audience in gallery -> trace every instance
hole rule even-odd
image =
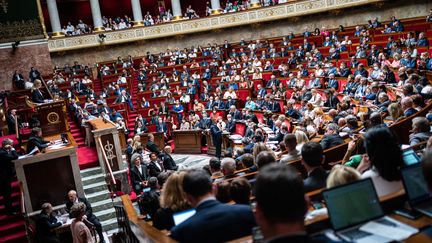
[[[170,124],[183,128],[207,130],[211,127],[231,133],[233,122],[245,121],[246,131],[241,142],[244,148],[228,150],[218,158],[211,158],[205,170],[172,172],[178,170],[169,160],[170,148],[161,153],[154,143],[154,137],[150,136],[148,144],[141,145],[139,136],[128,142],[128,154],[131,159],[131,181],[139,199],[141,211],[149,214],[158,229],[172,229],[172,238],[182,241],[198,241],[205,237],[227,237],[217,239],[228,240],[249,234],[254,223],[251,210],[237,205],[248,205],[254,188],[257,203],[255,213],[256,224],[260,225],[265,238],[276,242],[283,237],[316,242],[304,233],[294,236],[287,231],[279,232],[272,230],[276,226],[289,226],[303,232],[307,203],[303,194],[319,189],[333,187],[364,178],[371,178],[380,197],[402,190],[400,169],[403,165],[402,152],[396,138],[387,127],[419,112],[427,103],[430,98],[430,84],[420,70],[432,70],[427,64],[432,63],[427,55],[422,53],[413,57],[413,50],[404,50],[415,41],[406,42],[414,36],[398,40],[390,49],[373,46],[367,28],[375,28],[380,25],[374,18],[366,29],[358,29],[358,36],[367,40],[358,42],[365,54],[339,63],[319,52],[320,44],[310,43],[310,50],[305,52],[304,44],[294,44],[292,63],[285,62],[273,70],[273,75],[260,86],[248,85],[241,87],[242,82],[249,82],[254,72],[264,73],[267,58],[260,59],[272,48],[267,40],[243,41],[241,47],[224,49],[223,45],[210,44],[181,50],[168,50],[159,54],[148,54],[140,60],[139,67],[129,58],[101,68],[101,76],[121,73],[118,80],[134,78],[132,72],[137,71],[142,94],[150,91],[157,96],[150,98],[142,97],[139,106],[152,111],[150,117],[139,115],[136,120],[135,134],[139,135],[150,123],[169,136]],[[431,145],[430,126],[428,122],[432,116],[430,111],[427,116],[413,118],[410,145],[428,141],[425,151],[430,151]],[[335,166],[328,172],[325,167],[325,150],[342,145],[347,137],[351,138],[342,165]],[[198,213],[180,226],[174,226],[171,214],[195,207]],[[226,91],[237,95],[245,86],[254,92],[247,98],[244,110],[238,99],[222,99]],[[318,29],[317,34],[328,35],[338,49],[348,44],[345,37],[331,34],[325,29]],[[127,91],[116,80],[101,96],[118,96]],[[117,123],[124,122],[121,115],[101,102],[103,111],[96,109],[98,113],[104,112]],[[78,88],[70,87],[74,95],[84,94],[92,101],[90,88],[79,79]],[[173,82],[179,82],[178,91],[194,105],[193,111],[185,112],[186,102],[179,102],[179,94],[172,91]],[[75,99],[71,99],[71,107],[77,119],[92,113],[82,108]],[[300,161],[307,171],[302,179],[296,170],[281,164]],[[215,212],[224,216],[219,222],[211,219],[208,227],[197,227]],[[280,104],[273,89],[282,93],[293,89],[292,95],[281,95],[287,99]],[[430,168],[430,152],[423,157],[423,167]],[[173,69],[159,70],[171,61],[180,66]],[[319,87],[305,85],[311,74]],[[392,58],[398,56],[399,50],[401,55],[398,66],[392,67]],[[173,104],[185,106],[177,112],[172,120]],[[242,175],[256,172],[257,179],[247,180]],[[161,97],[171,101],[151,104],[152,99]],[[267,142],[277,138],[280,145],[276,148],[270,146]],[[289,130],[285,122],[287,118],[296,123]],[[263,111],[263,119],[260,123],[254,112]],[[333,82],[342,77],[348,79],[347,84]],[[142,190],[150,185],[152,195],[145,194]],[[294,193],[284,194],[276,192],[288,188]],[[227,113],[226,120],[216,113],[221,110]],[[125,62],[129,62],[122,71],[116,69]],[[394,93],[399,99],[390,99],[388,93]],[[430,178],[429,169],[424,169],[426,178]],[[316,142],[317,135],[323,135],[320,143]],[[265,48],[266,53],[258,52],[256,48]],[[142,147],[153,152],[148,156]],[[232,218],[237,212],[243,217]],[[200,54],[208,59],[197,59]],[[198,66],[194,69],[190,67],[192,63]],[[100,94],[93,94],[93,101]],[[417,40],[414,49],[420,47]],[[197,95],[202,89],[205,95]],[[203,112],[203,107],[212,112]],[[212,82],[212,78],[218,78],[217,82]],[[197,237],[190,239],[191,234]]]
[[[174,17],[170,9],[165,9],[164,4],[159,4],[157,14],[153,17],[148,10],[143,17],[143,22],[144,26],[149,26],[166,23],[172,21],[173,17]],[[133,27],[134,22],[130,16],[126,15],[123,17],[118,17],[112,18],[104,16],[102,18],[103,27],[105,31],[111,31],[127,29]],[[66,36],[75,36],[94,33],[93,32],[92,26],[85,23],[81,20],[78,20],[78,23],[74,26],[70,21],[66,25],[62,27],[61,32]],[[227,0],[226,3],[222,3],[222,8],[220,13],[224,14],[242,11],[250,9],[250,0]],[[200,16],[190,5],[184,9],[182,18],[183,20],[200,18]],[[261,0],[260,3],[262,7],[267,7],[288,2],[285,0]],[[198,11],[204,13],[206,17],[212,15],[212,10],[210,2],[206,2],[206,6],[205,9]]]

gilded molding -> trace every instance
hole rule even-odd
[[[174,21],[170,23],[146,27],[138,27],[119,31],[105,32],[106,37],[103,41],[99,39],[98,33],[94,34],[80,36],[50,39],[48,41],[49,52],[57,52],[84,48],[138,41],[142,40],[193,33],[243,25],[275,20],[284,19],[322,12],[329,11],[339,11],[344,8],[369,4],[373,3],[380,4],[385,0],[306,0],[304,1],[297,1],[270,7],[253,9],[246,11],[228,14],[214,15],[210,17],[185,21]]]

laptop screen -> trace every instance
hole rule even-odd
[[[323,192],[323,197],[326,203],[331,223],[334,230],[336,231],[351,227],[383,216],[384,214],[371,179],[365,179],[338,187],[332,188]]]
[[[410,165],[415,164],[420,162],[420,158],[417,155],[413,149],[410,149],[403,152],[403,157],[405,165]]]
[[[403,168],[402,169],[402,177],[405,189],[408,195],[408,200],[409,198],[410,203],[415,203],[423,200],[429,198],[428,188],[422,171],[421,164],[419,163]]]
[[[175,225],[181,224],[183,222],[192,216],[196,213],[196,210],[194,209],[191,209],[187,210],[176,213],[173,214],[173,218]]]

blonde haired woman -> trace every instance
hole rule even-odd
[[[41,80],[37,79],[36,79],[33,84],[33,87],[31,91],[32,97],[32,102],[40,104],[43,103],[45,103],[43,95],[40,89],[42,87],[42,83]]]
[[[307,135],[304,131],[300,130],[296,130],[294,133],[294,134],[296,138],[297,144],[296,149],[300,152],[303,146],[306,142],[309,142],[309,139]]]
[[[328,189],[329,188],[334,187],[356,181],[361,179],[361,174],[355,169],[354,168],[342,165],[335,165],[332,169],[327,179],[326,185]]]
[[[141,146],[141,137],[139,135],[135,135],[133,138],[132,147],[134,152],[135,150],[136,152],[137,147],[140,146]]]
[[[160,230],[164,229],[169,230],[174,226],[173,214],[190,208],[188,204],[182,187],[184,175],[187,173],[183,171],[179,171],[181,172],[176,172],[169,176],[167,180],[164,184],[162,190],[160,198],[160,204],[161,208],[157,210],[153,220],[153,226]]]
[[[402,109],[400,104],[398,103],[393,103],[389,105],[387,109],[391,118],[392,118],[392,122],[395,123],[405,118],[404,113]]]

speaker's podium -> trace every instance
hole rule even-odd
[[[77,158],[76,148],[77,146],[71,134],[67,133],[68,144],[56,144],[45,149],[44,153],[40,153],[30,156],[23,156],[18,159],[13,161],[18,179],[23,185],[26,212],[30,214],[41,209],[42,204],[49,201],[56,209],[63,207],[66,195],[69,190],[76,190],[79,195],[84,195],[84,192],[79,168]],[[49,136],[43,136],[46,141],[57,141],[61,139],[61,134]]]
[[[113,122],[99,118],[98,119],[88,120],[86,126],[86,137],[89,138],[95,142],[96,148],[98,155],[99,163],[101,167],[105,174],[109,177],[111,172],[115,178],[116,182],[121,182],[121,188],[116,188],[120,190],[125,193],[129,193],[130,189],[128,186],[127,173],[127,168],[124,164],[120,141],[119,132],[117,128]],[[120,186],[117,183],[116,186]]]
[[[37,116],[40,122],[41,128],[44,136],[48,136],[62,133],[69,130],[69,127],[67,122],[66,111],[65,101],[61,100],[61,101],[46,103],[35,106],[36,112],[37,112]]]
[[[175,152],[178,153],[193,153],[200,154],[201,152],[201,146],[202,130],[175,130],[177,131],[172,131],[172,136],[174,141],[175,147]]]

